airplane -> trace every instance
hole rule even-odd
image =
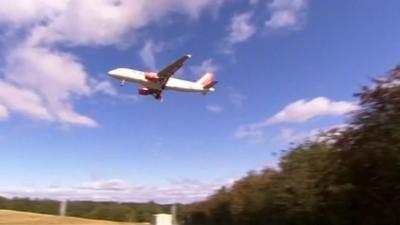
[[[210,72],[208,72],[201,77],[198,81],[194,82],[189,81],[175,78],[171,78],[184,64],[187,60],[191,58],[191,55],[188,54],[181,57],[173,63],[163,69],[157,73],[153,72],[146,72],[125,68],[120,68],[114,69],[108,72],[109,76],[113,78],[117,79],[121,81],[121,87],[127,82],[137,83],[144,86],[138,90],[138,94],[144,96],[151,95],[157,100],[162,101],[162,92],[165,90],[171,90],[185,92],[193,92],[202,93],[204,96],[210,92],[216,91],[214,87],[218,82],[213,80],[214,75]]]

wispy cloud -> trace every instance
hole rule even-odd
[[[206,182],[190,179],[186,179],[172,180],[169,184],[163,185],[146,185],[144,184],[134,185],[124,180],[118,179],[107,179],[105,180],[98,180],[86,181],[76,185],[70,186],[57,186],[41,188],[14,188],[11,190],[0,190],[0,195],[7,197],[20,197],[43,198],[59,200],[82,200],[105,201],[128,202],[141,202],[154,201],[160,203],[188,203],[205,199],[207,197],[223,185],[230,185],[229,181],[213,182]]]
[[[137,101],[139,100],[138,96],[134,95],[130,95],[118,93],[117,91],[112,84],[108,81],[100,81],[92,80],[92,91],[94,94],[98,93],[102,93],[109,96],[117,98],[123,100]]]
[[[59,4],[50,4],[50,0],[33,1],[30,5],[25,6],[26,1],[21,0],[17,0],[10,3],[1,5],[3,9],[4,16],[21,22],[32,22],[32,20],[46,20],[47,24],[37,26],[33,29],[31,42],[40,43],[68,43],[74,45],[118,45],[119,43],[127,41],[127,37],[132,37],[132,32],[144,27],[155,21],[159,21],[164,17],[173,13],[182,14],[192,18],[197,18],[204,10],[212,7],[218,8],[224,1],[198,0],[189,1],[181,0],[167,0],[159,2],[141,0],[135,1],[125,0],[121,0],[117,2],[108,0],[88,0],[84,1],[76,0],[61,0]],[[21,19],[15,14],[22,13],[28,7],[32,7],[33,12],[29,13],[30,17],[26,16],[27,19]]]
[[[45,106],[45,104],[39,95],[34,92],[27,89],[23,89],[19,88],[14,85],[4,82],[0,80],[0,103],[4,107],[6,112],[15,112],[32,118],[49,121],[53,119],[49,111]]]
[[[247,98],[247,96],[246,96],[237,90],[231,87],[229,87],[228,90],[228,101],[237,109],[243,108],[242,107]]]
[[[252,5],[257,5],[259,2],[259,0],[249,0],[249,3]]]
[[[277,29],[294,28],[299,28],[304,22],[306,16],[306,12],[308,4],[308,0],[272,0],[268,5],[269,18],[265,21],[265,25],[267,28],[277,30]],[[256,11],[253,9],[240,14],[236,14],[231,18],[230,23],[227,28],[228,34],[224,41],[222,49],[223,52],[228,54],[233,53],[234,45],[247,41],[256,34],[258,29],[255,21],[253,18]],[[253,6],[257,5],[260,1],[256,0],[249,0],[249,4]]]
[[[163,50],[163,44],[161,43],[155,43],[151,40],[147,40],[145,43],[144,47],[140,50],[139,54],[141,58],[144,63],[149,69],[153,71],[157,71],[155,55]]]
[[[342,131],[349,128],[352,125],[346,124],[337,124],[332,126],[314,129],[313,129],[306,131],[300,131],[293,128],[282,128],[279,133],[278,138],[283,141],[289,143],[297,143],[301,142],[305,140],[318,141],[330,141],[331,137],[337,135]],[[335,131],[336,132],[327,136],[326,133],[331,131]]]
[[[252,12],[245,12],[245,13],[234,15],[231,19],[230,23],[228,27],[228,31],[229,33],[225,40],[224,49],[224,51],[228,53],[232,52],[232,49],[234,45],[245,41],[252,37],[256,32],[256,27],[251,21],[253,14]]]
[[[5,106],[1,105],[0,106],[0,120],[4,120],[8,118],[9,114],[7,108]]]
[[[84,190],[101,191],[123,191],[129,189],[131,185],[127,182],[123,180],[119,179],[108,179],[110,180],[105,180],[87,181],[82,183],[76,186],[76,189]]]
[[[258,124],[245,124],[247,125],[243,125],[236,129],[233,136],[237,139],[248,139],[256,142],[260,142],[263,140],[264,134],[263,127],[258,126]]]
[[[265,25],[269,28],[273,29],[290,28],[297,28],[302,24],[305,17],[307,5],[307,0],[273,0],[269,5],[269,7],[271,14],[270,18],[266,21]]]
[[[358,105],[353,102],[341,101],[334,101],[329,99],[325,97],[319,97],[309,100],[299,100],[288,105],[282,110],[270,118],[266,120],[266,124],[289,123],[300,123],[305,122],[316,117],[325,116],[338,116],[343,115],[358,109]]]
[[[283,141],[289,143],[295,143],[299,141],[301,141],[316,134],[317,130],[313,130],[308,132],[303,132],[295,130],[297,129],[291,128],[282,128],[279,133],[278,138]]]
[[[68,3],[68,1],[62,0],[58,1],[44,0],[30,1],[20,0],[16,0],[11,2],[1,2],[0,13],[0,23],[5,24],[10,24],[14,26],[19,27],[30,25],[35,23],[39,20],[50,17],[54,16],[54,13],[60,11],[64,9]]]
[[[7,66],[4,72],[5,78],[4,85],[7,86],[9,91],[13,91],[15,95],[11,96],[11,99],[19,96],[36,100],[23,108],[19,108],[18,111],[32,115],[36,115],[36,118],[46,119],[50,121],[56,121],[65,124],[72,124],[93,127],[97,126],[97,122],[91,118],[80,114],[75,111],[72,105],[72,96],[89,96],[91,88],[88,83],[87,74],[83,67],[74,56],[45,48],[29,46],[21,46],[11,52],[7,59]],[[10,95],[0,97],[3,98],[3,104]],[[15,108],[9,108],[12,110],[18,110]]]
[[[234,44],[239,43],[245,41],[251,37],[255,33],[256,29],[254,25],[251,22],[252,13],[247,12],[245,13],[239,14],[232,17],[230,27],[229,25],[229,30],[230,32],[227,38],[227,40],[230,44]]]
[[[277,124],[288,123],[303,123],[317,117],[330,116],[341,116],[351,112],[358,109],[359,107],[356,103],[352,102],[342,101],[334,101],[324,97],[319,97],[309,100],[299,100],[295,102],[291,103],[285,107],[280,111],[273,116],[259,122],[243,125],[241,126],[235,131],[234,136],[239,139],[248,139],[261,140],[264,135],[264,129],[269,126]],[[292,136],[293,138],[293,133],[286,131],[286,137]]]
[[[206,108],[208,111],[215,113],[221,113],[223,111],[223,107],[222,106],[213,104],[214,105],[207,105]]]
[[[220,69],[221,68],[220,65],[215,62],[214,61],[214,60],[210,58],[203,61],[198,65],[191,66],[189,69],[190,69],[191,75],[192,73],[194,77],[199,78],[208,72],[217,73]]]

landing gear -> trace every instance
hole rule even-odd
[[[125,80],[121,80],[120,86],[123,86],[125,84]]]
[[[154,97],[156,100],[161,101],[162,101],[162,97],[161,94],[155,94]]]

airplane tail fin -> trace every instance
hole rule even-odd
[[[205,95],[210,92],[215,91],[214,86],[219,82],[215,81],[214,80],[214,74],[210,72],[208,72],[200,78],[197,82],[203,86],[204,90],[203,94]]]

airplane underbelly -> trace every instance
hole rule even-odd
[[[169,85],[167,84],[165,88],[167,90],[172,90],[184,92],[201,92],[204,90],[199,89],[199,88],[187,86],[173,85]]]
[[[161,90],[161,86],[157,83],[142,81],[144,82],[141,82],[142,85],[150,89],[152,89]]]
[[[160,90],[161,88],[159,84],[157,83],[156,83],[142,79],[138,78],[139,79],[134,78],[130,78],[126,80],[129,82],[130,82],[142,85],[150,89],[155,89]]]

